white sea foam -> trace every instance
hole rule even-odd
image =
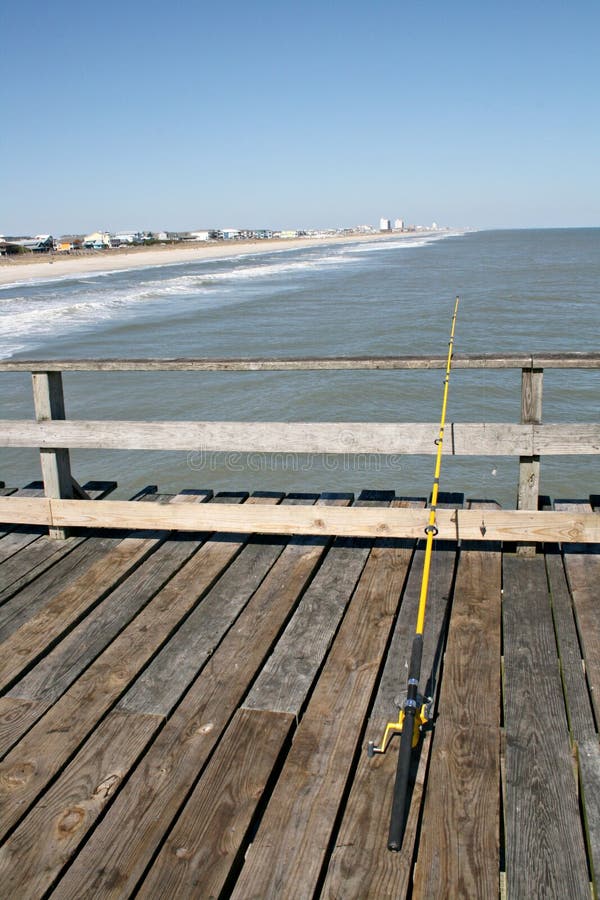
[[[22,282],[4,286],[0,291],[0,357],[24,351],[55,336],[67,336],[112,321],[129,321],[139,315],[140,305],[151,314],[168,298],[172,311],[200,310],[234,302],[247,302],[255,297],[257,290],[268,291],[277,287],[290,276],[301,275],[309,277],[330,270],[360,264],[356,254],[422,247],[447,235],[435,235],[406,241],[307,248],[299,251],[284,248],[270,253],[255,252],[225,259],[194,261],[143,269],[111,270],[57,278],[31,283]]]

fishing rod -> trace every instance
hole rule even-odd
[[[407,692],[396,722],[387,722],[380,747],[369,741],[367,752],[371,758],[375,753],[384,753],[393,735],[400,733],[400,743],[388,839],[388,849],[396,852],[401,849],[406,825],[406,806],[412,750],[418,744],[421,727],[429,720],[429,709],[430,699],[425,700],[418,693],[421,670],[424,626],[434,537],[438,534],[436,516],[449,384],[453,353],[455,328],[459,302],[458,296],[454,304],[445,373],[442,405],[438,436],[435,441],[437,450],[428,523],[425,528],[426,542],[423,572],[420,591],[417,619],[413,641],[408,676]]]

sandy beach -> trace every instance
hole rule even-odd
[[[182,246],[140,247],[123,249],[77,252],[67,255],[55,253],[50,255],[32,254],[25,257],[5,257],[0,260],[0,285],[58,278],[93,272],[123,270],[159,266],[279,250],[290,250],[311,246],[390,240],[417,240],[437,232],[421,231],[406,233],[331,236],[327,237],[252,241],[224,241],[216,243],[193,243]]]

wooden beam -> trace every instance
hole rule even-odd
[[[51,525],[57,527],[115,528],[196,531],[202,530],[244,533],[331,535],[354,537],[423,537],[428,518],[428,510],[393,508],[361,508],[284,506],[178,505],[139,504],[131,501],[90,501],[0,497],[0,521]],[[453,540],[490,540],[577,543],[600,543],[600,516],[594,513],[489,509],[483,510],[467,510],[439,509],[437,513],[438,538]]]
[[[76,421],[36,423],[22,420],[1,420],[0,425],[0,446],[19,447],[73,447],[91,449],[166,450],[195,453],[192,464],[202,465],[203,454],[218,452],[240,453],[357,454],[414,454],[433,455],[438,451],[435,442],[440,427],[437,423],[295,422],[192,422]],[[496,423],[450,423],[446,428],[444,451],[445,455],[475,455],[508,456],[533,454],[534,440],[532,426]],[[577,452],[577,426],[572,426],[569,453]]]
[[[540,425],[542,419],[542,404],[543,370],[530,368],[522,370],[521,397],[521,423],[525,425],[532,424]],[[521,509],[527,509],[536,510],[538,505],[540,466],[539,455],[532,452],[520,455],[518,496],[517,507]]]
[[[73,482],[70,466],[69,449],[44,446],[40,445],[40,460],[45,496],[69,499],[73,497]],[[32,372],[33,397],[36,419],[38,423],[54,420],[65,420],[64,398],[61,372]],[[67,536],[66,530],[50,527],[49,534],[50,538],[63,539]]]
[[[399,454],[434,455],[437,449],[434,443],[439,427],[436,423],[296,422],[196,422],[184,421],[154,422],[97,420],[32,422],[28,420],[0,420],[0,446],[15,447],[40,446],[45,452],[54,453],[59,448],[151,450],[185,451],[197,454],[198,465],[202,460],[202,454],[212,452],[250,453],[357,454]],[[600,423],[556,424],[466,423],[460,422],[447,425],[444,446],[445,455],[495,456],[576,455],[600,453]]]
[[[196,358],[154,358],[134,359],[4,360],[0,361],[0,372],[33,371],[57,372],[66,371],[257,371],[332,370],[362,369],[367,370],[388,369],[445,369],[446,356],[413,356],[290,358],[240,358],[218,359]],[[463,368],[510,369],[527,367],[550,368],[600,368],[600,352],[541,352],[534,355],[529,353],[455,354],[453,358],[453,368]]]

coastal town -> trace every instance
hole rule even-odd
[[[203,244],[227,241],[254,241],[269,240],[318,239],[367,235],[375,235],[379,233],[411,233],[441,230],[435,222],[430,226],[407,224],[401,219],[380,218],[378,227],[370,225],[313,230],[301,229],[274,230],[265,228],[250,229],[236,228],[215,228],[186,231],[154,231],[146,230],[116,231],[100,230],[85,234],[66,234],[56,237],[51,234],[23,235],[0,235],[0,256],[14,256],[32,253],[54,253],[67,254],[85,251],[102,251],[122,248],[147,247],[163,245]]]

